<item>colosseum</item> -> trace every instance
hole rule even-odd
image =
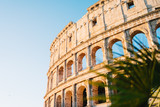
[[[79,20],[75,23],[71,22],[59,33],[52,43],[50,49],[51,54],[50,59],[50,65],[49,69],[47,73],[48,80],[47,89],[46,95],[44,97],[45,101],[44,103],[44,107],[106,107],[110,105],[110,100],[102,101],[96,101],[89,99],[91,97],[95,95],[103,94],[107,97],[110,93],[110,91],[107,87],[105,88],[101,88],[97,86],[93,86],[88,82],[91,81],[100,82],[105,84],[108,83],[107,79],[98,76],[94,73],[88,71],[92,70],[98,70],[98,72],[107,72],[103,67],[102,69],[103,63],[108,64],[112,62],[116,58],[123,58],[123,54],[124,55],[129,55],[129,52],[123,48],[129,48],[128,41],[133,44],[133,40],[136,36],[143,35],[145,42],[150,47],[156,46],[153,41],[156,41],[160,43],[160,41],[157,36],[158,36],[158,29],[160,33],[160,0],[99,0],[98,2],[91,6],[87,10],[88,12]],[[122,56],[118,56],[114,55],[113,50],[117,51],[114,47],[116,43],[120,43],[123,47],[120,51]]]

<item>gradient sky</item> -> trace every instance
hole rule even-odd
[[[44,100],[43,98],[45,94],[47,85],[47,78],[46,74],[49,68],[50,53],[49,49],[51,43],[59,32],[71,21],[77,22],[87,11],[86,9],[91,5],[99,0],[38,0],[0,0],[0,59],[0,107],[43,107]]]

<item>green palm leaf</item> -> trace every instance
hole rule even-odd
[[[141,50],[131,44],[128,44],[133,48],[127,50],[131,55],[132,57],[125,56],[125,60],[116,60],[111,64],[103,66],[109,71],[111,71],[107,74],[96,73],[100,76],[106,77],[111,84],[106,85],[109,89],[110,91],[115,92],[109,96],[109,98],[111,102],[111,107],[146,107],[155,105],[152,103],[156,100],[153,99],[158,99],[160,83],[160,58],[157,56],[160,55],[160,51],[158,49],[154,48],[150,49],[151,48],[146,48],[141,42],[135,41],[138,45],[139,44],[142,49]],[[133,49],[134,49],[138,50],[137,51],[136,53]],[[152,98],[152,102],[148,100]],[[156,94],[156,95],[153,94],[157,93]],[[158,46],[159,48],[159,43]]]

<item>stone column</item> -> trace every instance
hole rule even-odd
[[[59,79],[58,74],[59,66],[57,66],[56,77],[56,86],[58,86]]]
[[[66,43],[65,47],[66,46],[65,50],[66,48],[66,54],[68,50],[67,47],[68,47],[67,44],[68,36],[68,32],[66,32],[65,45]]]
[[[76,47],[78,45],[77,36],[77,23],[75,23],[75,39]]]
[[[66,77],[67,71],[66,61],[67,62],[65,59],[64,66],[64,71],[63,80],[66,81],[67,75]]]
[[[88,31],[88,38],[92,37],[91,36],[90,31],[90,24],[89,13],[87,13],[87,21],[88,21],[87,25],[88,29],[87,27]]]
[[[151,20],[153,21],[149,21],[150,27],[154,37],[153,38],[154,42],[155,41],[157,40],[158,43],[157,37],[156,30],[159,26],[157,26],[157,20]]]
[[[92,90],[92,85],[88,84],[90,83],[88,82],[92,80],[91,79],[87,80],[87,90],[86,88],[87,94],[87,107],[93,107],[93,101],[89,98],[93,97]]]
[[[58,39],[59,43],[58,48],[58,60],[60,57],[60,39]]]
[[[74,56],[74,71],[73,69],[74,73],[73,75],[76,76],[77,74],[77,53],[75,53]]]
[[[104,4],[100,4],[102,5],[102,10],[103,18],[104,30],[106,30],[107,29],[105,19],[104,8]]]
[[[49,90],[49,78],[48,76],[47,88],[47,93]]]
[[[111,102],[110,101],[109,96],[113,94],[113,91],[111,90],[107,87],[105,87],[105,93],[107,106],[109,106]],[[106,78],[106,84],[109,84],[107,85],[111,84]]]
[[[157,42],[158,44],[158,40],[156,32],[157,28],[159,28],[159,26],[157,26],[157,20],[154,20],[149,22],[150,24],[150,28],[153,34],[153,38],[152,36],[153,40],[153,42],[156,42],[154,44],[155,46]],[[156,46],[159,48],[157,49],[160,49],[160,45]]]
[[[105,62],[108,62],[109,61],[109,57],[107,53],[108,53],[109,49],[108,48],[108,38],[105,38],[104,41],[104,57],[103,57]]]
[[[54,93],[54,107],[56,107],[56,93]]]
[[[123,34],[122,38],[123,36],[122,44],[124,52],[124,55],[129,56],[130,55],[127,49],[131,48],[129,44],[130,42],[131,44],[130,39],[129,32],[127,31],[126,33],[124,30]],[[129,37],[128,38],[128,36],[129,36]]]
[[[125,43],[128,54],[128,56],[132,56],[132,54],[128,52],[128,49],[132,49],[131,45],[131,41],[130,37],[129,30],[125,30],[124,32],[124,36],[125,40],[124,38],[126,45]]]
[[[50,107],[54,107],[54,96],[52,95],[50,99]]]
[[[51,89],[51,74],[49,77],[49,81],[48,79],[49,83],[49,88],[48,86],[49,90],[48,88],[49,92]]]
[[[156,21],[149,21],[151,22],[147,22],[148,27],[147,25],[148,28],[150,40],[149,39],[148,44],[152,45],[150,46],[152,47],[156,47],[157,49],[156,43],[155,42],[159,43],[158,42],[156,31],[156,27],[155,24],[156,26]]]
[[[90,44],[87,49],[87,68],[90,67],[91,67],[91,48],[90,50],[91,46]]]
[[[112,63],[112,56],[111,58],[112,54],[112,53],[110,49],[109,50],[109,46],[108,39],[110,38],[105,38],[104,41],[104,47],[105,55],[105,59],[106,59],[108,64],[111,63]]]
[[[127,21],[123,7],[124,1],[120,0],[120,4],[122,13],[122,15],[125,23]]]
[[[72,103],[72,107],[77,107],[77,103],[76,92],[76,84],[73,84],[72,89],[73,90],[72,93],[72,100],[73,98]]]
[[[64,103],[65,99],[65,89],[60,90],[62,91],[62,100],[61,98],[62,102],[61,100],[62,104],[61,102],[61,107],[65,107],[65,101]]]
[[[152,30],[149,22],[146,23],[147,26],[146,27],[148,31],[148,32],[149,33],[145,34],[147,38],[148,44],[150,48],[154,46],[153,38],[154,40],[154,38]]]
[[[50,107],[50,96],[48,99],[48,107]]]
[[[45,102],[45,107],[48,107],[48,98]]]
[[[53,71],[51,72],[50,81],[50,90],[52,90],[53,86]]]

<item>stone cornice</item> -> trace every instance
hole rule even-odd
[[[57,36],[53,41],[51,44],[50,48],[50,52],[54,44],[57,40],[65,31],[71,27],[73,27],[71,26],[75,24],[75,23],[71,21],[71,22],[68,23],[63,29]]]

